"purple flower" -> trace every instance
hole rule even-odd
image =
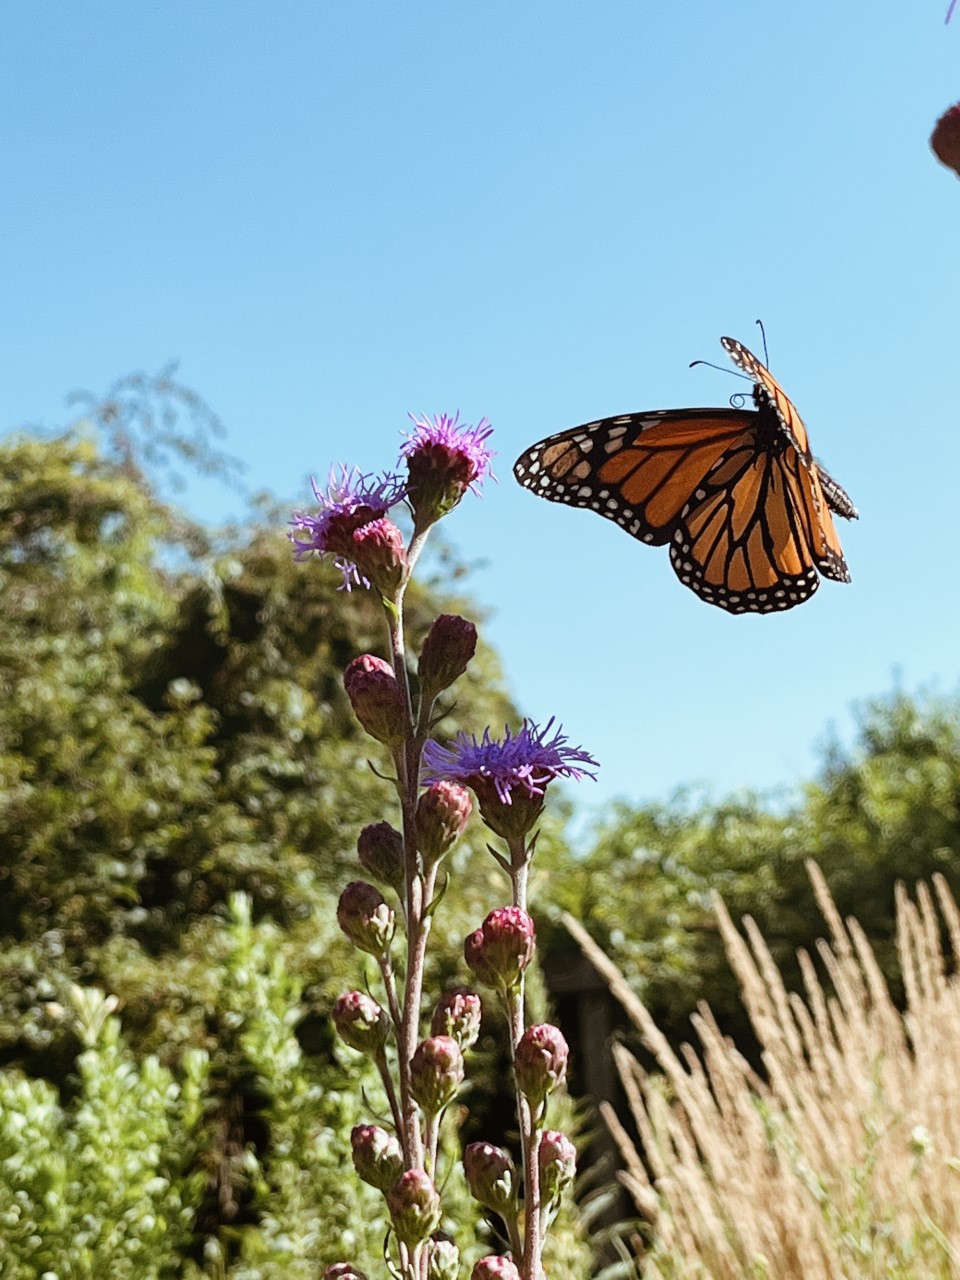
[[[567,737],[558,730],[550,736],[554,723],[552,719],[542,728],[525,719],[516,735],[507,727],[503,741],[492,739],[488,727],[480,740],[462,731],[444,748],[432,740],[427,743],[423,752],[424,780],[447,779],[463,781],[476,793],[483,822],[495,833],[508,841],[525,837],[541,816],[545,786],[555,777],[579,778],[596,776],[588,766],[597,767],[597,762],[580,748],[566,746]]]
[[[431,420],[423,416],[409,415],[416,428],[406,439],[401,452],[408,469],[407,497],[418,529],[424,529],[447,514],[460,500],[468,488],[476,492],[485,475],[491,474],[492,451],[485,444],[493,430],[485,418],[475,426],[459,423],[459,412],[451,416],[442,413]]]
[[[369,582],[358,569],[354,556],[356,549],[354,534],[365,526],[383,518],[388,511],[406,496],[406,486],[399,476],[389,473],[382,476],[360,473],[358,469],[341,465],[338,470],[331,467],[326,492],[320,490],[315,481],[311,481],[314,494],[320,507],[319,516],[296,511],[291,522],[294,531],[289,535],[294,547],[294,557],[299,560],[313,553],[333,555],[335,564],[344,576],[343,586],[349,591],[353,585],[369,586]]]
[[[552,717],[542,729],[531,721],[524,719],[520,731],[514,734],[506,726],[503,741],[490,738],[490,728],[485,729],[482,739],[462,731],[444,748],[431,739],[423,750],[424,782],[431,782],[443,779],[465,782],[476,790],[478,783],[491,785],[502,805],[511,805],[516,791],[532,798],[542,796],[547,784],[557,776],[578,780],[585,776],[594,778],[598,762],[581,748],[567,746],[567,736],[558,730],[549,738],[554,722]]]

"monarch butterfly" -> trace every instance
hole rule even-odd
[[[831,512],[851,520],[859,515],[846,492],[813,457],[800,415],[768,369],[742,344],[725,336],[720,342],[735,364],[753,381],[753,408],[696,408],[628,414],[594,421],[546,438],[527,449],[513,466],[519,483],[547,500],[588,508],[616,522],[636,539],[655,545],[670,544],[670,561],[681,581],[705,601],[734,613],[763,613],[787,610],[809,598],[818,588],[820,575],[847,583],[850,579]]]

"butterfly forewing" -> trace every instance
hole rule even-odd
[[[734,440],[749,437],[754,411],[729,409],[689,409],[623,415],[585,424],[540,441],[522,454],[513,467],[517,480],[525,487],[549,500],[591,509],[621,525],[632,536],[657,546],[670,540],[678,517],[693,492]]]
[[[734,339],[723,337],[720,342],[731,358],[752,381],[764,399],[775,411],[789,438],[806,463],[812,460],[808,434],[798,412],[780,385],[767,368],[745,346]]]

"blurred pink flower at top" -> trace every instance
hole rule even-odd
[[[930,146],[939,161],[960,176],[960,102],[945,111],[938,120],[930,139]]]

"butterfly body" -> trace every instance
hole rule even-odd
[[[670,562],[682,582],[707,602],[736,613],[784,611],[805,600],[818,588],[820,574],[841,581],[850,581],[831,512],[853,519],[858,513],[843,488],[813,459],[806,430],[794,407],[769,371],[743,345],[724,337],[722,345],[753,383],[754,408],[709,408],[653,411],[597,420],[547,438],[525,451],[513,467],[519,483],[549,500],[590,509],[617,523],[634,537],[652,545],[670,545]]]

